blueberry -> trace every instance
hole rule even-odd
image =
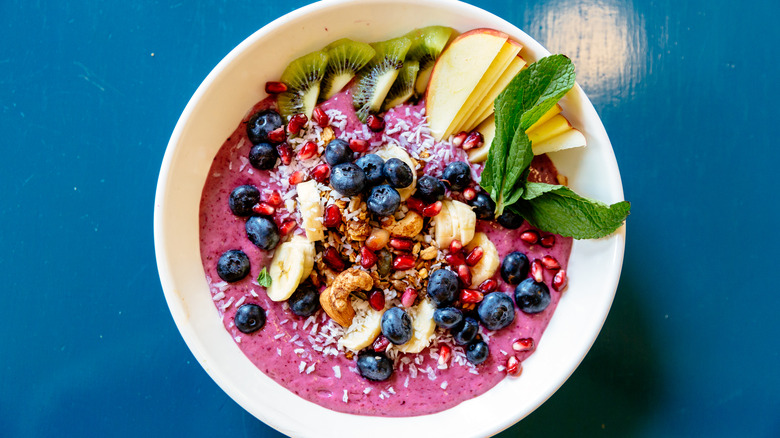
[[[425,175],[417,179],[417,182],[415,196],[423,201],[427,203],[433,203],[444,198],[446,188],[443,182],[437,178],[429,175]]]
[[[358,354],[357,365],[358,369],[361,376],[369,380],[376,381],[383,381],[388,379],[393,373],[393,362],[383,353],[371,351],[366,351]]]
[[[438,308],[434,311],[433,318],[438,326],[446,329],[450,329],[460,324],[463,319],[463,315],[460,309],[453,307],[446,307],[442,308]]]
[[[454,191],[460,191],[467,187],[472,182],[471,173],[471,168],[466,162],[460,161],[456,161],[446,165],[441,178],[449,182],[450,189]]]
[[[451,303],[456,299],[459,289],[459,278],[455,272],[445,269],[439,269],[431,273],[427,287],[427,294],[438,307],[442,307]]]
[[[535,282],[533,278],[528,278],[520,283],[516,288],[514,293],[517,306],[525,313],[533,314],[538,313],[546,309],[551,302],[551,298],[549,290],[545,283]]]
[[[260,192],[254,185],[242,185],[233,189],[228,200],[229,206],[234,215],[239,216],[249,216],[253,214],[252,207],[260,201]]]
[[[249,154],[249,163],[255,168],[259,170],[268,170],[273,169],[279,156],[275,146],[265,142],[261,142],[252,147]]]
[[[269,142],[268,135],[270,132],[282,127],[283,123],[281,116],[278,112],[269,109],[261,111],[253,115],[247,122],[247,134],[249,139],[252,144],[258,144],[262,142]]]
[[[385,162],[382,158],[375,154],[368,154],[358,158],[355,162],[355,164],[362,169],[366,177],[367,186],[375,186],[384,183],[383,167]]]
[[[514,304],[511,298],[507,295],[501,292],[493,292],[484,296],[483,301],[479,304],[478,311],[479,318],[485,327],[491,330],[498,330],[506,327],[514,321],[515,315]]]
[[[243,304],[237,311],[234,317],[234,322],[237,329],[244,333],[251,333],[263,328],[266,322],[266,313],[263,308],[255,304]]]
[[[365,173],[354,163],[342,163],[333,167],[330,178],[330,182],[333,188],[342,195],[347,196],[354,196],[363,191],[366,183]]]
[[[398,345],[404,344],[410,340],[412,336],[412,321],[408,314],[400,307],[392,307],[386,311],[382,316],[381,323],[382,334],[392,343]]]
[[[477,365],[482,363],[488,358],[489,354],[489,349],[487,343],[481,340],[476,340],[468,344],[466,351],[466,357],[472,364]]]
[[[223,253],[220,257],[217,264],[217,272],[220,278],[228,282],[235,282],[241,280],[249,274],[250,270],[250,262],[248,257],[242,250],[230,250]]]
[[[366,201],[368,210],[378,216],[388,216],[393,215],[400,205],[401,199],[400,195],[397,190],[387,184],[373,187]]]
[[[315,313],[320,307],[319,298],[319,294],[316,288],[309,284],[301,284],[292,295],[288,298],[288,304],[293,313],[302,317],[308,317]]]
[[[277,226],[271,219],[261,216],[253,216],[246,221],[245,228],[248,237],[251,242],[260,248],[267,251],[274,249],[278,245],[280,238],[280,234]]]
[[[349,146],[348,142],[341,139],[334,139],[328,143],[325,149],[324,154],[325,161],[331,166],[352,161],[353,153]]]
[[[510,284],[518,284],[527,276],[529,269],[529,261],[527,256],[520,252],[516,251],[507,255],[502,262],[501,267],[501,276],[504,281]]]
[[[476,338],[479,328],[479,324],[477,320],[471,317],[465,317],[462,323],[458,326],[451,330],[455,342],[460,345],[466,345]]]
[[[384,176],[390,184],[392,186],[396,188],[405,188],[410,186],[415,178],[410,167],[403,161],[397,158],[391,158],[384,163],[382,172]]]
[[[475,198],[468,202],[472,207],[478,219],[485,220],[494,220],[495,216],[495,211],[496,205],[489,195],[483,192],[478,192],[475,197]]]
[[[510,229],[517,229],[521,227],[523,223],[523,217],[515,213],[508,211],[504,211],[497,219],[498,223],[505,228]]]

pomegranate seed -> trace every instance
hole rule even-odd
[[[522,368],[519,360],[514,356],[510,356],[507,361],[506,369],[507,375],[516,377],[520,375],[522,371]]]
[[[442,204],[443,205],[441,201],[437,201],[423,208],[422,212],[423,216],[428,217],[433,217],[437,215],[441,212],[442,208]]]
[[[283,205],[283,200],[279,191],[275,190],[273,190],[268,194],[266,198],[266,202],[270,205],[276,207]]]
[[[276,148],[282,162],[282,164],[287,165],[291,164],[292,160],[293,152],[291,147],[286,143],[282,143],[278,145],[277,144]]]
[[[379,290],[374,290],[369,297],[369,303],[374,310],[379,311],[383,310],[385,306],[385,297],[383,291]]]
[[[363,246],[360,251],[361,257],[360,263],[363,268],[369,269],[377,263],[378,257],[369,249],[365,246]]]
[[[535,244],[539,241],[540,237],[538,232],[533,230],[528,230],[521,233],[520,238],[523,241],[527,243],[532,245]]]
[[[454,253],[450,253],[445,256],[445,260],[449,265],[454,266],[465,265],[466,261],[465,262],[465,257],[460,252],[456,252]]]
[[[256,204],[252,207],[253,212],[261,215],[270,216],[275,213],[275,208],[267,203],[265,202],[261,202]]]
[[[550,234],[552,235],[543,236],[540,240],[540,245],[545,248],[551,248],[554,246],[555,242],[555,235]]]
[[[403,238],[399,238],[393,237],[388,242],[389,246],[397,250],[404,251],[410,251],[414,245],[414,243],[411,239]]]
[[[555,275],[552,282],[553,289],[556,291],[561,291],[566,288],[568,280],[566,272],[564,269],[560,269]]]
[[[463,189],[463,195],[466,200],[473,200],[476,196],[476,190],[470,187]]]
[[[297,156],[298,160],[305,160],[309,159],[313,157],[317,154],[317,144],[312,141],[307,141],[302,147]]]
[[[349,139],[349,145],[350,149],[354,152],[362,153],[367,151],[369,147],[369,142],[365,140],[357,139]]]
[[[535,348],[535,344],[533,338],[522,338],[515,341],[512,345],[513,350],[518,352],[531,351]]]
[[[401,271],[410,269],[414,267],[416,261],[416,257],[412,255],[407,254],[403,254],[396,257],[394,260],[392,265],[395,270]]]
[[[424,209],[427,205],[422,201],[416,198],[408,198],[406,202],[408,207],[412,210],[418,213],[422,214]]]
[[[461,147],[469,134],[467,132],[463,131],[453,137],[452,144],[454,146],[458,148]]]
[[[453,239],[450,244],[449,247],[449,251],[452,253],[460,252],[462,250],[463,246],[460,240],[456,239]]]
[[[305,180],[305,176],[304,172],[300,171],[295,171],[289,178],[289,184],[292,185],[296,185],[304,181]]]
[[[288,134],[293,136],[297,135],[300,131],[305,125],[309,118],[304,114],[300,113],[292,116],[289,121],[287,126],[287,130]]]
[[[323,253],[323,261],[333,270],[339,272],[343,271],[347,267],[344,261],[339,254],[337,250],[333,247],[328,247]]]
[[[484,143],[484,139],[481,133],[477,131],[472,131],[463,142],[462,147],[464,150],[468,150],[482,146]]]
[[[458,276],[463,283],[467,286],[471,284],[472,278],[471,272],[469,268],[464,264],[458,266],[457,271]]]
[[[451,348],[446,345],[442,345],[439,352],[439,357],[437,361],[437,369],[445,369],[448,367],[448,363],[451,355]]]
[[[543,282],[543,269],[541,261],[539,259],[535,259],[531,262],[530,269],[531,276],[532,276],[536,282]]]
[[[279,144],[285,141],[287,137],[286,132],[284,127],[280,127],[268,133],[268,140],[272,143]]]
[[[481,302],[485,296],[480,291],[471,289],[462,289],[460,295],[460,301],[464,303],[468,303],[473,304]]]
[[[279,94],[283,92],[287,91],[288,87],[285,83],[277,81],[270,81],[265,83],[265,89],[266,93],[271,94]]]
[[[390,343],[390,341],[383,335],[381,335],[377,337],[373,343],[372,347],[375,352],[381,352],[385,351],[385,350]]]
[[[413,288],[407,288],[402,295],[401,300],[402,306],[407,308],[412,307],[418,295],[417,291]]]
[[[558,261],[553,257],[549,255],[546,255],[542,257],[541,262],[544,268],[548,270],[557,270],[561,269],[561,267]]]
[[[326,112],[320,107],[316,107],[313,111],[312,118],[320,127],[324,128],[328,126],[330,121],[328,116]]]
[[[325,208],[323,218],[323,225],[329,228],[336,227],[341,224],[342,219],[342,215],[340,210],[338,206],[334,204],[330,204]]]
[[[286,235],[294,229],[297,225],[297,223],[293,220],[288,220],[284,222],[283,222],[281,226],[279,228],[280,232],[282,235]]]
[[[372,114],[368,116],[366,123],[370,129],[374,132],[381,132],[385,127],[385,122],[383,118],[377,115]]]
[[[390,233],[384,229],[378,228],[374,228],[369,236],[365,242],[365,246],[369,248],[370,250],[375,251],[381,250],[383,248],[387,245],[390,238]]]
[[[312,178],[319,183],[324,184],[328,184],[331,171],[330,167],[326,163],[322,163],[314,168],[312,171]]]
[[[496,281],[492,279],[487,279],[478,286],[478,290],[484,293],[487,293],[492,292],[496,290],[498,285]]]
[[[466,264],[469,266],[475,266],[482,258],[484,254],[484,249],[480,246],[475,246],[471,251],[466,258]]]

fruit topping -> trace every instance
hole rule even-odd
[[[328,54],[324,51],[317,51],[303,56],[291,62],[281,75],[281,81],[287,85],[288,90],[280,94],[277,101],[280,112],[287,120],[297,114],[303,114],[310,118],[316,104],[320,89],[320,83],[323,78],[328,61]]]
[[[294,172],[293,172],[288,179],[289,184],[292,185],[297,185],[305,181],[305,174],[303,171],[299,170]]]
[[[319,100],[326,100],[342,90],[352,79],[371,59],[375,55],[375,51],[369,44],[355,41],[345,38],[333,42],[325,47],[328,57],[327,65],[324,77],[321,83],[320,90]]]
[[[476,290],[468,289],[462,289],[460,295],[460,300],[462,303],[475,304],[480,302],[484,299],[484,295],[480,291]]]
[[[287,125],[287,134],[290,136],[299,136],[300,132],[305,126],[308,121],[308,118],[306,114],[299,113],[291,116]]]
[[[411,167],[403,161],[398,158],[390,158],[383,164],[382,173],[392,187],[397,188],[405,188],[410,186],[414,179]]]
[[[379,112],[386,97],[397,77],[411,43],[410,38],[400,37],[394,39],[370,44],[376,52],[370,61],[358,74],[352,90],[353,104],[358,117],[362,122],[366,122],[369,114]]]
[[[357,363],[358,370],[361,376],[369,380],[376,381],[383,381],[388,379],[393,373],[393,362],[383,353],[372,351],[361,352],[358,356]]]
[[[345,196],[354,196],[363,191],[366,181],[365,175],[359,167],[353,163],[342,163],[332,167],[330,181],[332,187],[341,194]]]
[[[413,288],[407,288],[403,293],[401,298],[401,302],[402,306],[408,308],[413,306],[418,296],[417,291]]]
[[[511,298],[507,295],[501,292],[493,292],[486,295],[477,309],[480,320],[487,329],[494,330],[498,330],[506,327],[514,321],[515,315],[514,305]]]
[[[315,157],[317,153],[318,148],[316,143],[312,141],[307,141],[303,145],[298,153],[297,158],[299,160],[306,160]]]
[[[322,163],[314,167],[312,171],[312,178],[317,182],[321,184],[328,184],[331,171],[330,167],[327,163]]]
[[[385,126],[385,122],[382,117],[378,115],[370,114],[366,120],[366,124],[372,132],[380,132],[384,130]]]
[[[368,149],[370,145],[368,141],[360,139],[352,139],[348,142],[350,147],[354,152],[361,153],[366,152]]]
[[[522,367],[519,360],[514,356],[510,356],[507,361],[506,370],[507,375],[511,376],[516,377],[520,375],[522,371]]]
[[[479,324],[477,320],[468,316],[463,319],[462,323],[451,330],[455,342],[460,345],[467,345],[476,338],[479,328]]]
[[[434,217],[438,215],[441,211],[443,207],[443,203],[441,201],[437,201],[423,208],[422,213],[424,217]]]
[[[542,247],[547,248],[552,248],[554,245],[556,240],[555,235],[551,234],[550,234],[543,237],[541,237],[540,242],[539,242]]]
[[[270,81],[265,83],[265,89],[266,93],[271,94],[279,94],[287,90],[287,86],[283,82],[275,81]]]
[[[539,241],[540,237],[538,232],[534,230],[526,230],[520,234],[519,238],[526,243],[531,245],[535,244]]]
[[[419,62],[415,60],[411,60],[407,57],[399,73],[388,93],[383,104],[382,110],[386,111],[405,102],[414,95],[414,85],[419,69]]]
[[[407,37],[411,38],[412,42],[405,59],[418,61],[419,65],[419,69],[415,83],[415,93],[420,96],[424,94],[427,87],[434,64],[444,48],[449,42],[455,33],[452,28],[441,26],[430,26],[422,28],[416,29],[408,33]]]
[[[401,251],[411,251],[414,245],[414,241],[408,238],[402,238],[394,237],[389,240],[388,245],[394,249]]]
[[[281,160],[282,164],[287,165],[291,165],[293,155],[293,151],[291,147],[286,143],[281,143],[276,146],[277,152]]]
[[[561,291],[565,289],[568,281],[567,275],[565,270],[561,269],[555,275],[552,282],[552,286],[555,291]]]
[[[245,228],[248,237],[251,242],[260,248],[267,251],[273,250],[278,245],[280,238],[280,234],[277,226],[272,219],[262,216],[252,216],[246,221]]]
[[[495,281],[497,280],[490,279],[488,279],[484,281],[478,286],[478,290],[484,293],[487,293],[492,292],[496,290],[499,284]]]
[[[515,341],[512,345],[513,350],[518,352],[531,351],[535,349],[535,344],[533,338],[520,338]]]
[[[383,291],[379,290],[374,290],[369,297],[369,303],[372,308],[377,311],[382,311],[385,306],[385,297]]]
[[[329,228],[338,227],[341,223],[342,219],[342,215],[340,210],[338,206],[334,204],[329,204],[331,205],[326,206],[324,210],[323,221],[323,225]]]
[[[384,184],[372,188],[366,202],[368,211],[378,216],[389,216],[394,214],[400,205],[401,201],[401,197],[397,190],[390,186]]]
[[[489,354],[489,348],[486,342],[480,340],[476,340],[468,344],[466,351],[466,356],[467,360],[475,365],[478,365],[484,362],[488,358]]]
[[[237,216],[249,216],[253,214],[252,208],[260,201],[260,193],[256,186],[250,185],[241,185],[232,190],[228,200],[229,207],[233,214]]]
[[[561,267],[558,261],[554,257],[549,255],[546,255],[542,257],[541,262],[543,267],[548,270],[555,271],[556,271],[562,268]]]
[[[472,267],[476,265],[482,258],[484,254],[484,249],[480,246],[476,246],[471,250],[466,258],[466,264]]]
[[[531,277],[521,282],[516,288],[514,294],[517,305],[524,313],[533,314],[541,312],[547,308],[551,301],[551,297],[548,287],[543,283],[534,281]]]
[[[417,258],[413,255],[407,254],[403,254],[396,257],[393,261],[393,269],[398,271],[402,271],[410,269],[414,267]]]
[[[445,194],[446,188],[444,184],[439,179],[429,175],[419,177],[417,182],[415,196],[425,203],[429,204],[443,199]]]
[[[337,272],[345,271],[346,266],[346,262],[342,258],[338,251],[333,247],[327,247],[323,253],[322,258],[326,265],[331,269]]]
[[[315,107],[312,114],[312,120],[319,126],[323,128],[329,126],[330,121],[329,117],[325,111],[320,107]]]
[[[497,220],[499,224],[508,229],[517,229],[521,227],[523,223],[523,219],[521,216],[510,211],[505,210],[502,214],[498,216]]]
[[[463,319],[463,315],[460,309],[453,307],[441,307],[434,310],[433,319],[437,325],[445,329],[451,329],[459,325]]]
[[[445,306],[455,301],[459,291],[459,282],[458,275],[454,272],[447,269],[438,269],[431,274],[427,287],[427,294],[434,303],[439,307]]]
[[[447,369],[448,365],[451,355],[451,348],[446,345],[442,345],[439,351],[439,356],[437,359],[437,369]]]
[[[469,203],[473,208],[478,219],[492,221],[495,217],[495,211],[496,205],[489,195],[483,192],[478,192],[475,196]]]
[[[330,141],[325,148],[324,155],[325,161],[332,166],[352,161],[353,151],[351,150],[347,141],[340,139],[335,139]]]
[[[266,314],[263,308],[255,304],[244,304],[238,308],[234,317],[234,322],[237,329],[243,333],[249,334],[261,329],[266,324]]]
[[[249,154],[249,163],[255,168],[259,170],[268,170],[273,169],[279,156],[276,147],[266,142],[260,142],[252,147]]]
[[[362,246],[360,252],[361,257],[360,259],[360,263],[363,268],[369,269],[377,263],[378,259],[375,253],[371,251],[367,246]]]
[[[292,312],[298,316],[303,317],[308,317],[315,313],[320,308],[319,297],[319,292],[311,284],[305,283],[298,286],[294,293],[288,299],[288,303]]]
[[[382,158],[375,154],[368,154],[358,158],[355,162],[355,164],[362,169],[366,177],[367,186],[376,186],[381,184],[384,182],[383,167],[385,163]]]
[[[468,186],[472,181],[470,166],[466,162],[460,161],[455,161],[448,164],[445,168],[442,174],[442,179],[448,182],[451,190],[458,191],[462,190]]]
[[[247,122],[246,126],[248,138],[253,145],[265,142],[278,143],[283,140],[276,141],[276,139],[269,137],[270,133],[281,128],[283,131],[283,123],[282,118],[279,113],[270,109],[256,112]]]
[[[475,131],[471,131],[463,142],[462,147],[465,150],[469,150],[475,148],[481,147],[484,143],[484,139],[482,133]]]
[[[535,259],[531,262],[529,271],[532,278],[537,282],[542,282],[544,277],[543,276],[543,265],[539,259]]]
[[[220,278],[228,282],[236,282],[246,277],[250,271],[250,262],[248,257],[242,250],[228,250],[221,255],[217,263],[217,272]]]
[[[272,216],[275,212],[275,208],[269,204],[264,202],[260,202],[254,205],[252,209],[254,213],[261,215],[268,216]]]
[[[516,251],[507,255],[502,262],[501,267],[501,276],[504,281],[515,286],[528,276],[529,266],[528,256],[520,252]]]
[[[396,345],[404,344],[410,340],[412,336],[412,321],[406,311],[399,307],[392,307],[383,314],[381,323],[382,333],[390,342]]]
[[[301,236],[293,236],[292,239],[279,245],[269,266],[268,272],[271,282],[266,288],[267,295],[271,300],[279,302],[289,299],[298,287],[310,274],[313,268],[315,251],[314,243]]]

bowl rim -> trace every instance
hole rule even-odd
[[[270,22],[245,39],[228,53],[210,72],[191,97],[176,124],[164,154],[155,195],[154,218],[154,242],[158,270],[165,297],[175,323],[187,346],[212,379],[234,400],[246,410],[265,423],[283,433],[298,436],[310,436],[299,426],[305,426],[288,418],[281,418],[261,409],[239,388],[217,369],[212,367],[207,346],[189,324],[189,310],[180,293],[171,267],[172,253],[166,233],[166,206],[175,188],[169,178],[176,154],[180,152],[182,136],[190,119],[213,84],[240,55],[267,36],[313,14],[333,8],[363,6],[374,4],[422,4],[433,7],[453,8],[491,21],[515,38],[521,39],[528,49],[537,54],[550,55],[546,49],[520,29],[503,19],[476,6],[453,0],[324,0],[301,7]],[[609,242],[606,257],[610,262],[610,268],[602,278],[609,296],[601,304],[593,318],[595,331],[588,341],[580,344],[577,351],[571,353],[569,363],[557,372],[557,384],[550,386],[525,404],[531,408],[514,416],[504,416],[489,424],[483,425],[470,432],[474,436],[492,435],[509,427],[528,415],[558,390],[579,365],[595,341],[606,318],[615,295],[623,261],[626,229],[625,224],[609,238],[599,239],[597,243]],[[589,126],[587,136],[596,138],[602,146],[599,162],[603,163],[612,180],[609,190],[609,203],[623,200],[623,190],[616,159],[605,130],[591,103],[578,84],[571,93],[566,97],[584,113],[582,118],[597,123]],[[335,412],[298,398],[302,401],[324,409],[336,417],[347,416],[363,419],[369,418],[390,428],[393,423],[386,421],[388,417],[367,417]],[[405,419],[436,418],[441,412],[427,416],[392,418],[395,423],[405,423]],[[538,351],[523,363],[530,365],[545,345],[541,342]],[[573,254],[581,241],[574,241]],[[481,396],[457,406],[480,400]]]

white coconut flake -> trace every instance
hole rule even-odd
[[[406,388],[408,388],[410,380],[410,376],[409,378],[408,374],[404,382],[403,386]]]
[[[363,393],[367,395],[368,394],[371,392],[372,388],[368,387],[363,390]]]
[[[219,292],[213,296],[213,300],[216,301],[217,301],[221,300],[225,298],[225,294],[223,292]]]
[[[306,370],[306,374],[310,374],[315,370],[316,362],[313,362]]]
[[[303,373],[306,368],[307,363],[305,361],[301,361],[299,365],[299,373]]]
[[[349,399],[348,395],[348,391],[345,389],[343,392],[342,402],[347,403]]]
[[[245,301],[246,297],[244,296],[243,296],[235,303],[235,307],[240,307]]]
[[[341,373],[340,366],[336,365],[337,366],[333,366],[334,375],[335,377],[340,379],[341,377]]]
[[[445,381],[439,386],[443,389],[446,390],[447,386],[448,388],[448,383],[449,382]]]
[[[250,289],[250,293],[253,297],[258,298],[258,294],[253,290],[255,289]]]
[[[277,354],[280,358],[282,356],[282,352],[280,348],[277,348]]]
[[[285,336],[285,334],[283,333],[279,333],[274,336],[275,341],[276,340],[277,340]]]

